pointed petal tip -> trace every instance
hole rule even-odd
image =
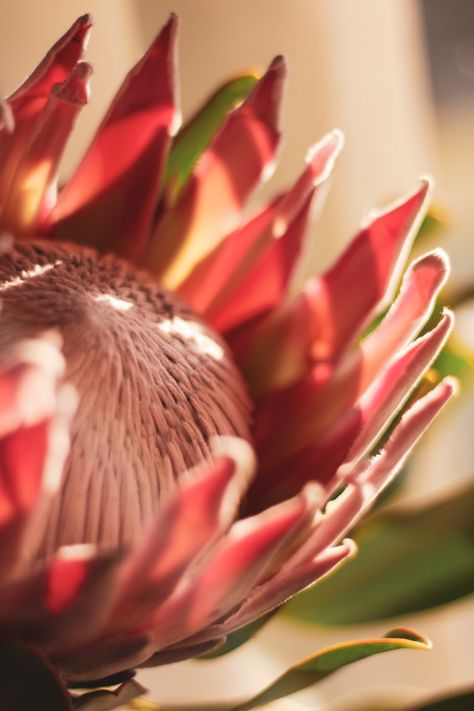
[[[344,538],[341,542],[339,547],[344,549],[347,552],[345,557],[353,558],[358,552],[358,547],[356,543],[353,539],[348,538]]]
[[[305,159],[306,163],[311,163],[315,155],[324,148],[339,152],[343,147],[345,139],[344,132],[340,129],[336,128],[325,134],[318,142],[317,140],[308,150]]]
[[[178,16],[174,13],[171,13],[166,23],[161,28],[155,36],[148,50],[145,54],[146,56],[159,50],[164,52],[165,54],[169,54],[174,50],[176,37],[179,24]]]
[[[449,272],[450,270],[450,260],[449,256],[445,250],[440,247],[436,247],[436,248],[419,257],[413,264],[416,265],[423,263],[428,264],[441,270]]]
[[[362,222],[362,228],[365,228],[378,219],[400,213],[404,213],[408,209],[411,213],[404,218],[411,220],[413,224],[412,229],[415,224],[417,229],[421,221],[431,200],[433,185],[432,179],[428,177],[421,178],[417,187],[404,194],[382,207],[373,209],[369,212],[367,216]]]
[[[90,13],[86,13],[77,18],[71,27],[69,33],[71,37],[82,45],[84,51],[87,47],[91,30],[94,24],[92,15]]]
[[[302,488],[301,494],[307,502],[309,508],[313,508],[315,509],[321,507],[326,500],[327,494],[325,489],[320,483],[315,481],[311,481]]]
[[[402,437],[405,428],[409,431],[412,427],[416,428],[421,421],[418,437],[425,431],[435,417],[453,396],[459,395],[459,382],[454,376],[447,376],[431,390],[427,394],[415,401],[413,405],[404,413],[386,448],[388,449],[396,443],[397,437]]]
[[[241,438],[232,436],[217,436],[210,439],[210,443],[211,451],[214,456],[220,456],[227,457],[235,462],[237,469],[244,472],[249,479],[252,478],[256,468],[256,455],[251,445],[245,440]]]
[[[280,123],[280,111],[285,78],[286,76],[286,62],[283,55],[277,55],[273,60],[264,74],[248,97],[241,106],[242,109],[249,108],[263,121],[274,130],[278,131]]]
[[[447,307],[443,307],[442,312],[442,316],[440,321],[436,327],[437,329],[442,322],[447,324],[446,329],[449,325],[449,329],[450,331],[455,322],[455,315],[453,311]]]
[[[431,174],[423,174],[419,179],[420,186],[418,190],[420,193],[424,193],[426,194],[430,193],[434,190],[435,184],[435,180]]]
[[[449,276],[451,269],[450,261],[446,252],[441,248],[436,248],[414,260],[406,273],[406,282],[410,279],[412,274],[426,272],[431,272],[431,277],[428,276],[430,287],[430,291],[434,291],[438,292],[445,284]]]
[[[322,183],[328,178],[332,171],[335,163],[344,145],[344,134],[340,129],[335,129],[325,135],[322,139],[311,146],[308,150],[305,159],[306,164],[314,170],[314,179],[315,185]]]
[[[179,18],[177,14],[173,12],[171,12],[167,21],[163,27],[161,31],[161,35],[168,34],[173,39],[179,26]]]
[[[74,24],[75,27],[89,28],[94,24],[93,20],[93,16],[89,13],[86,13],[78,17]]]
[[[53,87],[52,93],[58,98],[62,100],[79,106],[87,103],[89,99],[89,80],[93,73],[93,69],[92,65],[84,61],[77,63],[66,80],[66,81]]]
[[[445,393],[447,399],[451,397],[457,397],[460,393],[460,385],[459,381],[456,377],[452,376],[448,376],[442,380],[438,387],[442,387],[442,392]]]
[[[287,66],[285,56],[280,54],[274,57],[269,66],[268,71],[272,71],[280,75],[284,74],[287,70]]]
[[[454,312],[447,308],[443,308],[440,320],[438,322],[432,329],[420,337],[413,343],[408,346],[407,350],[418,347],[423,348],[423,344],[427,344],[429,342],[436,346],[436,352],[432,355],[433,360],[442,348],[449,336],[453,328],[455,320]]]

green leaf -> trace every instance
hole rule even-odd
[[[173,142],[166,168],[164,183],[165,187],[171,188],[173,201],[180,191],[191,173],[197,160],[208,146],[229,112],[245,99],[255,85],[258,79],[256,74],[249,72],[227,82],[220,87],[194,116],[178,133]]]
[[[423,220],[415,238],[415,243],[418,244],[426,239],[430,239],[442,230],[446,228],[447,219],[447,215],[444,215],[441,207],[432,205]]]
[[[376,654],[402,649],[427,650],[431,648],[431,641],[412,629],[398,628],[391,631],[384,637],[339,643],[323,649],[294,665],[265,689],[253,697],[244,701],[219,704],[208,703],[204,705],[171,706],[139,701],[131,704],[130,708],[139,711],[249,711],[294,693],[317,683],[345,666]]]
[[[406,711],[472,711],[474,708],[474,690],[464,690],[453,695],[438,697],[438,698],[405,710]]]
[[[345,624],[358,624],[424,610],[453,601],[474,591],[474,523],[472,513],[474,509],[474,484],[437,503],[422,509],[409,509],[379,513],[362,523],[354,536],[359,546],[359,554],[330,576],[297,596],[284,609],[284,613],[307,622],[332,625]]]
[[[115,691],[105,690],[97,690],[83,694],[74,698],[73,705],[75,709],[82,711],[110,711],[119,707],[137,697],[146,693],[146,689],[134,680],[128,680],[121,685]]]
[[[247,625],[228,635],[228,636],[225,642],[214,650],[198,658],[200,660],[210,660],[228,654],[241,646],[252,638],[273,616],[277,612],[275,610],[261,617]]]
[[[388,633],[384,638],[363,640],[341,643],[328,647],[305,659],[293,666],[262,692],[248,701],[235,707],[232,711],[248,711],[268,703],[287,696],[317,683],[345,666],[373,655],[400,649],[407,649],[426,650],[431,648],[431,642],[413,630],[395,629]]]
[[[451,340],[440,353],[434,362],[431,367],[436,373],[438,378],[441,379],[448,375],[453,375],[462,380],[465,377],[471,372],[472,364],[468,354],[461,351]]]
[[[69,694],[51,664],[34,648],[15,641],[3,640],[0,644],[0,709],[11,711],[20,711],[43,708],[49,711],[74,711]]]

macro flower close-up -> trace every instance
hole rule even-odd
[[[60,160],[77,118],[88,102],[93,71],[85,56],[92,20],[85,14],[55,43],[25,82],[1,103],[0,152],[0,622],[0,653],[11,660],[23,655],[53,681],[49,710],[112,708],[108,690],[89,700],[90,689],[119,686],[118,702],[127,702],[127,684],[137,668],[165,665],[219,650],[238,631],[260,625],[297,593],[326,576],[356,554],[357,547],[348,534],[400,472],[414,446],[456,390],[454,377],[423,377],[446,344],[455,318],[448,308],[433,310],[450,272],[449,257],[439,247],[410,260],[409,252],[429,206],[432,181],[425,177],[406,195],[371,213],[330,268],[301,280],[309,225],[323,201],[345,138],[336,128],[310,147],[293,182],[257,207],[249,200],[274,169],[281,137],[281,106],[286,74],[285,58],[277,56],[263,73],[247,72],[224,83],[180,126],[176,60],[178,20],[173,14],[138,63],[130,70],[76,169],[67,180],[58,179]],[[430,642],[412,630],[398,629],[385,639],[370,640],[358,658],[393,648],[428,647]],[[5,676],[3,709],[26,709],[13,661],[11,679]],[[284,696],[276,688],[261,704]],[[258,699],[237,707],[257,708]]]

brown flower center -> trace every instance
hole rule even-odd
[[[180,476],[209,453],[209,438],[216,434],[234,434],[248,438],[251,410],[244,383],[222,340],[173,294],[162,289],[148,277],[112,255],[99,257],[95,251],[73,245],[41,241],[22,242],[0,257],[0,297],[2,304],[0,338],[0,355],[19,339],[35,335],[49,328],[60,329],[64,342],[64,354],[67,362],[66,379],[74,384],[80,396],[79,408],[72,425],[72,443],[61,489],[46,520],[39,523],[35,556],[49,556],[58,545],[85,542],[115,543],[134,541],[155,510],[159,501],[174,488]]]

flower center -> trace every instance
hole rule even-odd
[[[176,487],[179,477],[209,454],[209,439],[216,434],[235,434],[249,439],[251,408],[243,381],[222,339],[210,329],[176,295],[158,287],[149,277],[111,254],[100,258],[95,251],[80,246],[38,241],[22,242],[0,257],[0,295],[1,303],[0,356],[16,341],[55,327],[63,336],[67,378],[79,392],[79,408],[72,425],[71,451],[65,468],[62,485],[49,513],[35,534],[35,557],[49,556],[59,545],[88,542],[115,544],[135,540],[156,509],[158,502]]]

